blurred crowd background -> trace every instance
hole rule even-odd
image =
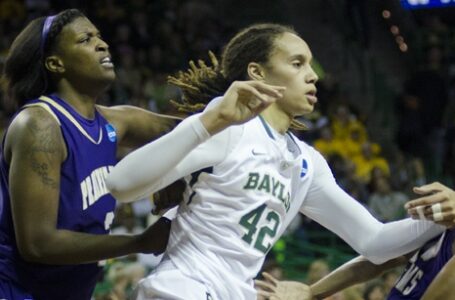
[[[314,66],[321,79],[318,85],[318,102],[316,111],[304,119],[310,130],[295,133],[319,150],[327,159],[339,184],[382,221],[391,221],[405,217],[403,205],[412,196],[412,187],[438,180],[453,186],[455,175],[455,7],[407,10],[396,0],[373,1],[355,0],[133,0],[126,1],[112,0],[87,1],[77,0],[0,0],[0,68],[15,36],[30,19],[73,7],[81,9],[97,26],[110,46],[119,79],[99,102],[106,105],[131,104],[162,113],[176,113],[168,101],[179,97],[179,90],[166,83],[167,76],[188,68],[188,60],[208,59],[209,49],[219,56],[223,45],[241,27],[258,22],[276,22],[292,25],[309,44],[315,59]],[[296,279],[311,283],[356,255],[343,241],[308,219],[301,217],[296,219],[289,230],[269,254],[264,268],[280,278]],[[95,299],[126,299],[135,283],[153,269],[158,258],[148,255],[136,255],[108,261],[105,274],[97,287]],[[137,203],[119,206],[113,233],[139,232],[155,219],[150,213],[150,198]],[[382,299],[393,284],[399,270],[395,270],[376,280],[335,295],[330,299]],[[1,131],[8,125],[10,115],[1,105],[0,110]]]

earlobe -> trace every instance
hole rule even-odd
[[[248,64],[248,75],[250,79],[255,80],[263,81],[265,78],[265,76],[263,68],[260,64],[253,62],[252,62]]]
[[[45,62],[44,63],[45,67],[49,72],[54,73],[63,73],[65,70],[62,60],[59,57],[55,56],[49,56],[45,58]]]

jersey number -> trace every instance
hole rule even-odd
[[[266,254],[270,249],[272,245],[271,243],[267,243],[267,245],[264,245],[264,240],[265,236],[269,236],[272,240],[275,236],[280,222],[280,218],[278,214],[274,211],[270,211],[266,216],[266,222],[268,223],[260,227],[259,232],[256,237],[254,244],[254,248]],[[241,218],[239,224],[246,228],[247,232],[242,237],[243,240],[249,244],[253,243],[254,236],[258,229],[258,224],[266,208],[265,203],[257,208],[248,213]]]
[[[444,240],[445,232],[432,246],[428,248],[423,251],[422,249],[416,252],[413,256],[409,261],[406,271],[404,273],[399,279],[396,284],[395,288],[399,291],[406,296],[410,294],[414,289],[417,285],[419,281],[424,275],[424,273],[419,267],[416,263],[418,259],[424,262],[432,259],[437,256],[440,251],[442,245]]]

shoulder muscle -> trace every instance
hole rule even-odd
[[[47,167],[47,163],[59,164],[66,158],[66,149],[60,127],[56,120],[49,115],[49,113],[42,108],[36,107],[30,107],[18,114],[11,124],[5,141],[6,159],[9,163],[15,155],[22,160],[28,161],[32,170],[40,175],[45,183],[52,184],[46,181],[45,170]]]

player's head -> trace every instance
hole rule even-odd
[[[270,84],[283,86],[287,87],[283,98],[277,104],[279,108],[291,117],[304,114],[312,111],[315,100],[314,94],[316,91],[315,84],[318,79],[310,64],[312,57],[309,47],[292,28],[277,24],[257,24],[248,27],[237,33],[229,42],[223,51],[221,64],[212,58],[213,67],[208,67],[201,63],[198,69],[193,66],[193,73],[181,73],[178,78],[171,78],[171,82],[177,84],[183,89],[186,105],[183,109],[201,109],[195,103],[206,103],[216,96],[223,95],[229,85],[233,82],[239,80],[259,80]]]
[[[54,16],[42,17],[32,20],[14,40],[6,60],[3,77],[6,83],[7,96],[19,106],[23,104],[28,100],[36,98],[43,94],[56,92],[59,86],[71,86],[76,89],[81,89],[87,93],[95,93],[97,89],[105,88],[115,77],[112,63],[103,63],[103,58],[110,57],[107,44],[99,38],[99,33],[95,26],[77,9],[68,9]]]

